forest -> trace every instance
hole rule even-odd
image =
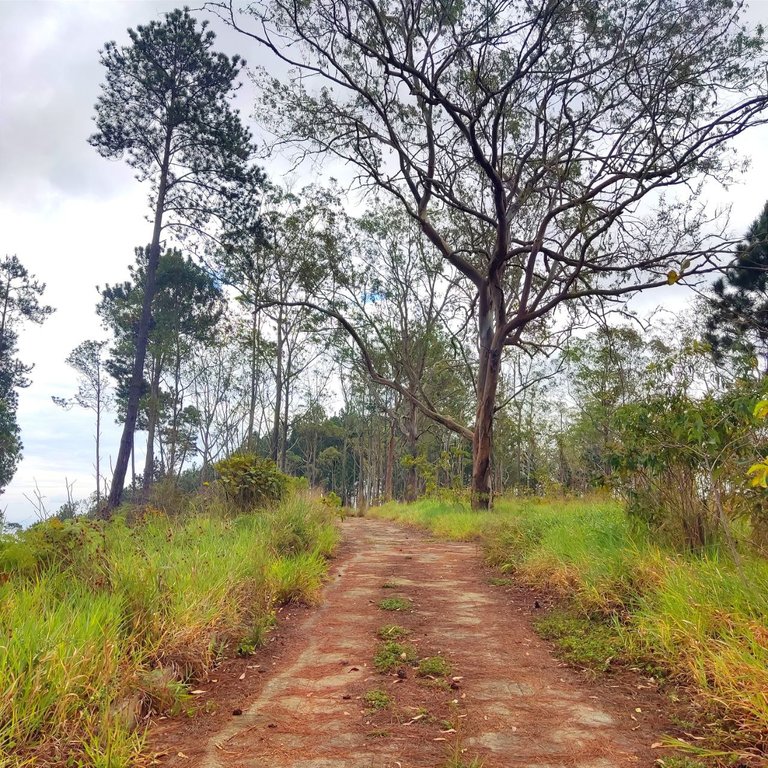
[[[678,753],[656,763],[676,768],[704,765],[763,765],[768,753],[768,202],[756,201],[749,230],[736,232],[706,196],[737,181],[743,166],[732,148],[741,135],[768,122],[765,35],[726,0],[565,1],[481,0],[268,0],[246,6],[210,1],[201,12],[180,8],[128,31],[128,44],[104,43],[89,145],[100,157],[128,165],[147,194],[147,243],[120,244],[128,279],[97,287],[93,332],[65,354],[79,384],[57,407],[89,410],[93,420],[93,493],[46,511],[28,528],[0,520],[0,766],[143,766],[156,717],[182,712],[224,658],[257,659],[285,605],[318,603],[348,525],[404,525],[452,542],[476,541],[496,580],[548,595],[550,611],[535,627],[567,662],[600,677],[628,667],[694,703],[673,725]],[[35,372],[18,347],[24,325],[52,323],[43,281],[24,266],[23,253],[0,260],[0,494],[10,484],[24,451],[17,404]],[[492,751],[470,760],[460,747],[448,768],[511,765]],[[247,60],[219,52],[215,28],[237,34]],[[121,425],[120,446],[103,444],[108,419]],[[284,180],[274,157],[289,157],[298,175]],[[243,84],[251,100],[246,118],[233,100]]]

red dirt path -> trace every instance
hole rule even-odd
[[[488,572],[481,567],[475,545],[434,540],[421,533],[382,521],[354,518],[343,523],[344,541],[317,609],[294,609],[286,627],[279,632],[265,655],[230,663],[216,671],[198,698],[211,711],[191,719],[178,718],[158,724],[150,733],[150,746],[160,765],[214,768],[458,768],[477,758],[485,768],[617,768],[653,765],[658,752],[651,748],[665,726],[657,697],[631,683],[591,682],[554,659],[547,644],[535,635],[530,626],[530,600],[527,594],[490,585]],[[416,648],[420,658],[440,654],[451,664],[452,675],[440,680],[419,678],[412,667],[403,663],[399,673],[379,674],[372,665],[381,625],[396,623],[410,630],[406,641]],[[369,711],[363,700],[366,691],[384,690],[393,703],[381,710]],[[378,607],[379,600],[395,596],[413,600],[410,612],[387,612]]]

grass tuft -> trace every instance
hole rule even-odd
[[[422,659],[419,663],[417,670],[417,675],[423,677],[433,677],[437,678],[449,676],[452,672],[450,664],[441,656],[433,656]]]
[[[392,598],[386,598],[380,601],[378,605],[381,610],[396,612],[401,611],[411,611],[413,605],[411,600],[407,598],[394,597]]]
[[[382,640],[397,640],[409,635],[409,630],[406,629],[398,625],[391,624],[389,625],[385,625],[379,628],[377,632],[377,637]]]
[[[367,707],[372,710],[380,710],[388,708],[392,702],[391,697],[384,691],[380,689],[374,689],[366,692],[363,696],[363,700]]]
[[[385,641],[379,645],[374,657],[374,665],[377,670],[382,673],[389,672],[403,665],[412,663],[416,660],[417,656],[415,648],[408,644],[399,643],[395,641]]]

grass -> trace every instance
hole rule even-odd
[[[394,641],[384,641],[377,648],[374,658],[374,665],[377,670],[382,673],[389,672],[403,665],[412,663],[416,660],[417,656],[415,648],[409,644],[405,644]]]
[[[366,692],[363,696],[363,701],[368,708],[372,710],[380,710],[388,708],[392,702],[391,697],[384,691],[380,689],[374,689]]]
[[[408,635],[409,631],[401,626],[393,624],[385,625],[379,628],[377,632],[377,637],[382,640],[398,640]]]
[[[107,524],[86,521],[48,522],[14,537],[0,537],[0,637],[11,638],[0,645],[0,764],[4,767],[63,765],[121,768],[134,764],[142,744],[141,730],[136,728],[148,710],[167,712],[187,706],[187,682],[205,673],[223,653],[250,653],[262,644],[273,622],[273,608],[283,600],[315,600],[325,571],[324,557],[332,550],[337,534],[326,512],[309,498],[291,498],[274,511],[231,517],[211,513],[172,518],[151,510],[139,524],[130,527],[120,515]]]
[[[420,660],[417,669],[417,675],[423,677],[433,677],[437,678],[446,677],[451,674],[451,666],[442,656],[432,656]]]
[[[533,622],[537,632],[545,638],[554,641],[559,650],[559,655],[571,664],[585,668],[604,672],[608,670],[613,660],[625,653],[621,633],[613,623],[594,621],[567,610],[555,609]]]
[[[411,600],[407,598],[395,597],[391,598],[385,598],[378,603],[379,608],[386,611],[398,612],[401,611],[408,611],[412,610],[413,605]]]
[[[667,675],[696,688],[696,706],[702,722],[718,724],[715,742],[728,749],[767,752],[768,723],[768,561],[744,551],[742,573],[724,553],[713,548],[700,556],[679,554],[656,544],[647,534],[634,528],[618,503],[604,496],[578,499],[499,499],[491,513],[473,512],[458,504],[427,500],[408,505],[391,503],[369,511],[370,515],[421,527],[439,536],[456,540],[480,540],[487,563],[501,570],[501,576],[557,596],[568,609],[538,621],[540,631],[557,643],[565,657],[579,665],[606,670],[614,661],[635,663],[639,658],[664,670]]]

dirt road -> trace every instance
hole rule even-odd
[[[232,685],[222,701],[210,700],[216,716],[161,726],[152,737],[153,746],[163,753],[160,764],[209,768],[464,768],[482,765],[486,768],[612,768],[654,765],[652,746],[661,724],[656,710],[634,696],[626,685],[590,684],[581,674],[562,665],[530,628],[530,600],[517,592],[492,585],[474,545],[433,540],[420,533],[380,521],[349,519],[343,524],[345,540],[320,606],[295,619],[284,648],[265,669],[245,663],[224,674],[237,675],[241,705],[232,709]],[[387,673],[377,672],[373,660],[383,641],[377,636],[383,626],[394,624],[408,631],[399,643],[410,645],[418,659],[440,656],[451,669],[423,677],[407,659]],[[408,610],[386,611],[378,603],[391,597],[412,601]]]

